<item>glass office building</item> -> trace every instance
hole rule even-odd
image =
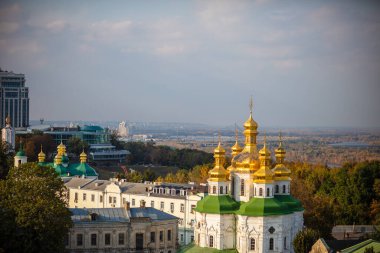
[[[11,123],[14,128],[18,128],[27,127],[29,124],[29,91],[28,87],[25,87],[25,74],[16,74],[12,72],[4,71],[0,69],[0,128],[4,128],[6,117],[9,115],[11,119]]]

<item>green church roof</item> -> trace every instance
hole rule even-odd
[[[290,195],[275,195],[275,198],[281,202],[282,203],[286,204],[292,212],[303,211],[304,209],[300,201],[294,198]]]
[[[281,215],[288,214],[292,213],[291,209],[285,204],[280,202],[280,201],[275,198],[252,198],[251,200],[247,202],[242,204],[236,214],[246,216],[255,216],[253,217],[260,216]]]
[[[55,165],[57,164],[46,162],[42,162],[44,163],[37,163],[41,166],[46,166],[54,168],[56,172],[60,177],[75,176],[97,176],[96,170],[86,163],[71,163],[66,167],[60,164],[61,165]]]
[[[16,156],[25,156],[25,152],[23,150],[19,150],[16,154]]]
[[[342,253],[364,253],[367,248],[369,248],[373,247],[374,252],[380,252],[380,242],[370,239],[363,242],[357,244],[351,247],[341,250]]]
[[[202,199],[203,200],[198,201],[195,211],[203,213],[222,214],[226,214],[233,213],[237,210],[239,209],[239,203],[237,202],[228,195],[214,196],[216,195],[207,195],[207,196]]]

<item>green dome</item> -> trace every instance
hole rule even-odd
[[[235,214],[246,216],[252,216],[256,217],[259,216],[282,215],[288,214],[292,213],[292,212],[288,206],[275,198],[252,198],[251,200],[241,205],[239,210]]]
[[[303,211],[304,209],[300,201],[294,198],[290,195],[277,195],[274,197],[282,203],[286,204],[292,212]]]
[[[198,201],[195,211],[203,213],[222,214],[226,214],[233,213],[237,210],[239,209],[239,203],[237,202],[228,195],[214,196],[216,195],[207,195],[207,196],[202,199],[203,200]]]
[[[16,154],[16,156],[26,156],[24,151],[23,150],[19,150]]]
[[[62,158],[62,163],[68,163],[69,161],[68,157],[65,155],[63,155]]]

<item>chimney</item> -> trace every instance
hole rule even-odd
[[[141,200],[140,202],[140,206],[141,208],[145,208],[145,202],[146,204],[145,200]]]

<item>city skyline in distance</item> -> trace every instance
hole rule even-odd
[[[380,61],[379,48],[380,4],[374,1],[362,3],[351,1],[330,3],[325,1],[281,3],[269,1],[239,2],[216,1],[202,2],[194,1],[185,3],[164,1],[159,4],[144,1],[132,2],[92,3],[69,1],[64,3],[39,1],[28,2],[16,1],[1,1],[0,8],[0,67],[6,70],[25,74],[26,84],[30,89],[30,119],[98,121],[121,120],[145,122],[184,122],[223,126],[243,123],[249,115],[249,97],[253,95],[254,105],[253,113],[256,121],[262,126],[303,127],[379,127]]]

